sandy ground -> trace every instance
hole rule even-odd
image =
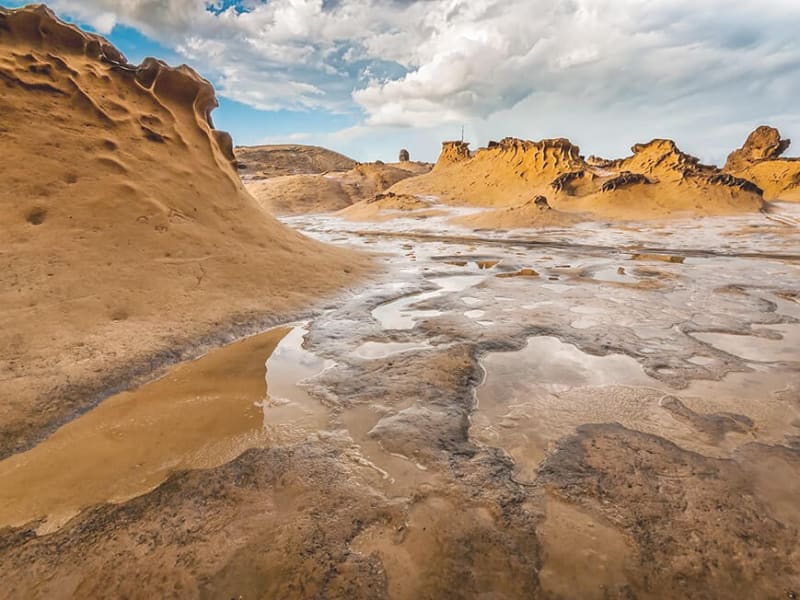
[[[792,350],[800,340],[797,227],[777,224],[761,215],[604,229],[588,223],[560,229],[478,234],[446,225],[442,217],[409,222],[360,223],[322,216],[296,217],[289,222],[319,239],[379,251],[389,271],[364,292],[338,303],[308,322],[252,339],[253,349],[234,345],[171,371],[168,378],[111,399],[31,451],[31,460],[11,474],[7,469],[19,456],[0,462],[0,485],[11,476],[53,483],[49,502],[23,505],[32,521],[0,534],[0,575],[12,596],[69,597],[115,594],[132,597],[511,598],[787,598],[800,589],[797,494],[800,471],[800,364]],[[190,452],[181,463],[157,472],[157,488],[128,500],[112,498],[115,488],[100,485],[105,469],[86,469],[84,508],[68,522],[57,516],[76,494],[58,494],[55,475],[40,477],[36,452],[46,455],[72,427],[100,430],[105,422],[121,433],[117,448],[126,448],[125,434],[150,420],[146,405],[122,422],[115,414],[128,398],[159,398],[161,412],[189,397],[197,402],[242,389],[247,396],[226,405],[216,427],[206,430],[206,448],[224,448],[231,435],[251,448],[230,462],[203,470],[206,453]],[[174,424],[176,445],[192,439],[192,420]],[[153,445],[151,464],[169,463],[170,446]],[[92,437],[82,436],[65,453],[93,447]],[[266,358],[266,386],[255,376]],[[265,402],[245,401],[264,394]]]
[[[3,185],[0,191],[0,215],[4,234],[0,256],[0,378],[3,390],[0,406],[0,457],[29,447],[56,427],[84,411],[110,392],[123,389],[142,376],[151,377],[161,365],[195,355],[211,344],[263,328],[264,324],[303,310],[349,285],[368,268],[365,259],[348,250],[327,248],[296,233],[263,213],[237,178],[228,136],[212,129],[208,115],[216,104],[212,86],[188,68],[172,69],[154,60],[133,68],[105,41],[58,22],[43,7],[0,13],[0,86],[0,144],[3,156]]]

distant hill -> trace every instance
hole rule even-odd
[[[429,172],[432,165],[425,163],[405,162],[388,164],[381,162],[355,164],[354,168],[345,171],[331,172],[324,174],[306,174],[286,175],[269,178],[244,178],[244,185],[264,209],[275,215],[286,215],[316,212],[326,212],[339,210],[359,201],[372,199],[399,181]]]
[[[298,175],[319,174],[331,171],[347,171],[353,168],[358,164],[355,160],[333,151],[322,147],[291,144],[281,145],[245,146],[236,147],[234,151],[240,173],[244,179],[267,179],[287,175]]]

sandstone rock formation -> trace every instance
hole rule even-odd
[[[355,221],[386,221],[414,210],[414,217],[428,217],[443,214],[441,210],[436,208],[434,202],[409,194],[397,194],[393,192],[384,192],[376,194],[372,197],[349,206],[338,212],[338,216]]]
[[[409,162],[410,160],[410,155],[407,149],[401,149],[399,155],[399,162]]]
[[[768,126],[761,126],[749,134],[742,148],[734,151],[729,155],[724,169],[731,172],[743,170],[761,161],[777,159],[787,150],[791,143],[790,139],[781,139],[779,131],[775,128]]]
[[[446,200],[488,206],[506,206],[525,202],[533,195],[551,193],[550,183],[559,176],[569,172],[584,169],[585,164],[580,157],[579,149],[567,140],[561,139],[533,142],[511,138],[507,138],[471,155],[467,142],[444,142],[440,157],[431,173],[400,184],[392,191],[434,195]]]
[[[725,165],[725,171],[741,179],[750,180],[764,191],[764,199],[775,200],[800,201],[800,159],[781,157],[790,145],[790,140],[781,138],[778,130],[768,126],[760,126],[749,135],[743,146],[730,154]]]
[[[553,209],[545,196],[539,195],[512,206],[492,209],[487,211],[454,219],[455,224],[476,228],[512,229],[519,227],[535,227],[539,228],[548,227],[568,227],[584,220],[580,215]]]
[[[242,186],[235,168],[230,135],[214,130],[210,115],[217,103],[212,86],[187,66],[172,68],[152,58],[134,67],[106,40],[60,21],[42,5],[12,10],[0,8],[0,151],[3,179],[0,189],[0,221],[4,230],[0,246],[0,374],[4,391],[0,414],[0,457],[31,445],[66,420],[88,409],[110,390],[126,386],[164,364],[201,351],[203,344],[250,330],[266,320],[295,311],[319,295],[330,294],[366,266],[358,255],[312,242],[266,215]]]
[[[447,141],[442,143],[442,150],[435,166],[434,169],[454,163],[457,163],[469,159],[471,155],[468,142],[458,141]]]
[[[726,178],[718,168],[700,164],[698,159],[679,150],[673,141],[660,139],[634,146],[630,157],[614,160],[594,158],[586,160],[581,156],[579,148],[566,139],[545,139],[537,142],[506,138],[470,155],[466,144],[445,141],[438,163],[430,174],[401,182],[391,189],[396,193],[434,195],[449,203],[494,207],[523,207],[532,195],[544,195],[552,208],[560,212],[584,213],[602,218],[625,219],[662,218],[672,216],[726,214],[759,210],[763,204],[760,188],[741,178]],[[506,214],[502,221],[508,226],[509,219]],[[521,221],[520,226],[532,225]]]

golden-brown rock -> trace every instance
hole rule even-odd
[[[787,139],[781,139],[779,131],[775,128],[768,126],[761,126],[750,133],[743,146],[729,154],[725,167],[725,171],[740,171],[756,163],[766,160],[778,159],[789,147],[791,140]]]
[[[199,352],[203,344],[255,329],[261,323],[296,311],[318,296],[330,294],[366,267],[363,257],[323,246],[284,227],[262,211],[244,189],[234,167],[230,136],[214,130],[209,116],[216,103],[213,87],[188,67],[171,68],[152,58],[135,67],[104,39],[59,21],[44,5],[14,10],[0,9],[0,147],[3,175],[0,203],[3,236],[0,248],[0,457],[30,445],[63,422],[90,407],[104,395],[152,373],[159,365]]]
[[[741,177],[726,177],[718,168],[700,164],[698,159],[679,150],[673,141],[660,139],[634,146],[632,156],[616,160],[593,159],[587,162],[581,155],[579,148],[566,139],[549,139],[536,142],[507,138],[494,143],[470,156],[463,153],[464,146],[454,142],[445,143],[439,162],[431,173],[401,182],[390,189],[395,193],[439,196],[446,203],[503,208],[517,208],[468,219],[489,227],[492,216],[499,218],[503,227],[513,226],[511,214],[519,215],[518,228],[551,224],[552,218],[530,219],[538,214],[524,208],[531,198],[540,195],[546,196],[551,207],[561,213],[585,213],[596,218],[625,219],[646,219],[696,215],[734,214],[759,210],[763,205],[760,188]]]
[[[445,142],[440,157],[432,173],[402,182],[391,189],[398,193],[419,194],[439,196],[443,201],[484,206],[507,206],[525,202],[535,195],[546,195],[550,192],[549,185],[553,180],[564,173],[584,168],[584,164],[579,155],[579,149],[567,140],[560,139],[535,142],[507,138],[471,155],[466,142]]]
[[[469,143],[461,141],[447,141],[442,143],[442,150],[435,166],[435,168],[443,167],[451,164],[470,159],[471,155],[469,148]]]
[[[736,150],[729,155],[724,170],[737,177],[752,181],[762,189],[767,200],[800,201],[800,159],[781,157],[790,145],[790,140],[781,138],[778,130],[768,126],[760,126],[750,134],[742,148]]]

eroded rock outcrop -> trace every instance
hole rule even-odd
[[[768,126],[760,126],[750,134],[742,147],[734,151],[728,156],[725,167],[725,171],[740,171],[759,162],[777,159],[787,150],[791,143],[790,139],[781,139],[778,129]]]
[[[456,200],[470,204],[500,206],[526,202],[533,195],[546,194],[552,191],[550,184],[562,174],[583,170],[586,166],[580,155],[579,148],[565,139],[545,139],[537,142],[512,138],[505,138],[471,154],[467,142],[445,142],[435,167],[431,173],[398,184],[397,193],[412,193],[438,196],[447,200]]]
[[[680,150],[673,140],[655,139],[646,143],[635,144],[629,157],[613,160],[594,158],[586,164],[593,187],[585,187],[566,202],[556,204],[562,211],[570,208],[617,219],[662,218],[672,216],[732,214],[759,210],[763,204],[761,190],[749,181],[726,177],[718,167],[701,164],[698,158]]]
[[[643,184],[648,185],[654,182],[645,176],[639,173],[632,173],[628,171],[622,171],[619,175],[604,182],[601,187],[601,192],[610,192],[628,186],[636,184]]]
[[[430,170],[430,164],[409,162],[389,164],[378,161],[371,163],[357,163],[350,170],[311,174],[286,175],[267,178],[257,178],[245,177],[245,185],[261,206],[271,214],[284,215],[338,211],[356,203],[372,201],[375,196],[400,181]]]
[[[217,102],[212,85],[187,66],[173,68],[153,58],[132,66],[107,40],[61,21],[42,5],[11,10],[0,7],[0,150],[3,184],[0,188],[0,222],[3,228],[0,256],[0,343],[4,402],[0,417],[0,456],[26,448],[69,418],[89,409],[110,386],[126,386],[164,364],[199,351],[201,344],[257,326],[256,321],[287,314],[353,278],[367,264],[358,255],[312,242],[266,215],[243,188],[234,166],[230,135],[214,130],[210,115]]]
[[[742,177],[725,178],[717,167],[701,164],[698,158],[681,151],[672,140],[658,139],[632,146],[632,156],[614,160],[594,158],[585,161],[577,146],[563,138],[534,141],[506,138],[498,142],[492,142],[469,157],[460,142],[445,142],[437,167],[429,174],[398,183],[391,190],[400,193],[437,196],[447,202],[493,207],[515,207],[521,219],[540,220],[525,207],[531,195],[547,195],[550,206],[558,212],[586,213],[601,218],[628,219],[662,218],[671,216],[729,214],[759,210],[763,204],[760,188]],[[503,212],[503,225],[508,227],[512,217]],[[520,222],[519,226],[529,226],[530,222]]]
[[[442,143],[442,150],[440,155],[434,168],[438,168],[452,164],[461,162],[469,159],[471,155],[468,142],[458,141],[447,141]]]
[[[610,161],[606,168],[613,168],[633,173],[637,173],[661,180],[667,180],[678,181],[697,176],[707,176],[719,171],[716,167],[701,164],[698,158],[681,151],[677,146],[674,141],[666,139],[655,139],[646,143],[635,144],[632,148],[632,156],[614,161]]]
[[[768,126],[760,126],[749,135],[743,146],[730,154],[725,165],[725,171],[739,179],[751,181],[763,191],[765,199],[774,200],[800,201],[800,159],[783,157],[790,144],[790,139],[782,139],[778,130]]]

